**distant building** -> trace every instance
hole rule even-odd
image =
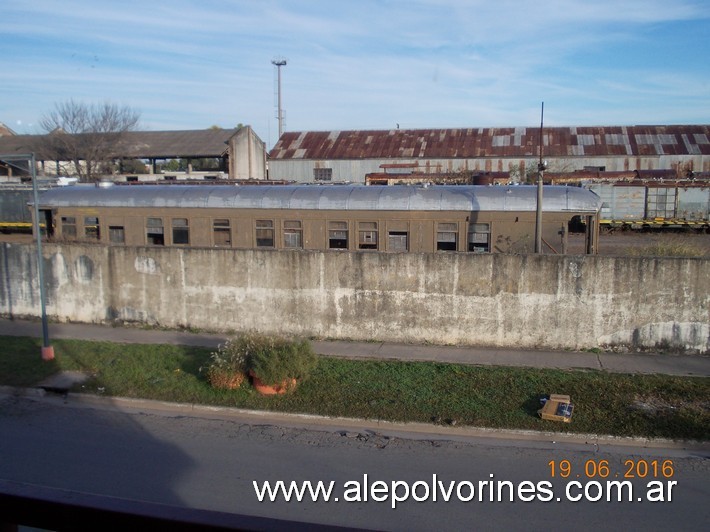
[[[0,137],[11,136],[13,136],[17,134],[11,129],[7,126],[1,122],[0,123]]]
[[[269,179],[303,182],[349,182],[364,183],[368,174],[393,174],[398,167],[421,178],[422,174],[443,175],[451,174],[490,175],[508,174],[515,181],[522,181],[536,168],[539,156],[540,128],[513,127],[509,128],[492,128],[297,132],[284,133],[269,154]],[[680,174],[710,171],[710,126],[705,125],[679,126],[547,127],[543,135],[543,156],[548,162],[549,172],[568,173],[580,170],[622,172],[672,170]]]
[[[213,128],[202,130],[174,131],[140,131],[124,133],[113,150],[112,157],[118,169],[115,179],[144,181],[157,179],[174,180],[192,178],[236,179],[243,180],[249,179],[262,180],[267,179],[266,149],[264,143],[249,125],[235,129],[225,129]],[[72,175],[71,165],[65,161],[57,161],[47,154],[43,135],[0,135],[0,154],[35,153],[41,176]],[[187,160],[187,167],[179,171],[158,173],[159,163],[176,159]],[[193,162],[204,159],[216,160],[215,169],[199,172],[193,170]],[[142,161],[146,164],[131,165],[131,171],[122,171],[122,165],[128,161]]]

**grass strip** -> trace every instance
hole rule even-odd
[[[395,421],[466,425],[484,427],[679,439],[710,440],[710,378],[614,374],[601,371],[572,371],[501,367],[485,367],[443,363],[355,360],[321,357],[310,378],[301,384],[294,393],[283,396],[261,396],[247,382],[234,391],[213,390],[200,368],[208,365],[210,349],[183,346],[123,344],[77,340],[57,340],[53,342],[56,358],[48,363],[39,357],[41,340],[21,337],[0,337],[0,385],[34,386],[55,372],[69,370],[86,372],[90,379],[73,391],[103,395],[254,409]],[[576,406],[571,424],[539,420],[540,397],[549,393],[569,394]]]

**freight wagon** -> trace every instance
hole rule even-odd
[[[602,201],[600,225],[606,229],[689,228],[706,231],[710,229],[710,187],[705,183],[697,185],[690,183],[631,183],[598,183],[589,185],[588,189],[596,193]]]

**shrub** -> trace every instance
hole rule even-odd
[[[238,339],[236,340],[229,340],[223,344],[219,345],[217,351],[211,353],[210,358],[210,363],[206,371],[208,380],[213,387],[231,389],[239,387],[246,377],[248,353],[245,344]]]
[[[303,339],[291,339],[283,337],[254,334],[249,334],[241,337],[237,340],[244,348],[247,353],[247,369],[257,376],[260,381],[267,385],[278,385],[289,379],[296,379],[301,381],[307,378],[317,363],[317,358],[309,342]]]

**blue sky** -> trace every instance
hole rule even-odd
[[[0,120],[18,133],[41,133],[38,120],[58,103],[71,99],[92,104],[106,101],[132,107],[141,113],[141,127],[146,130],[201,129],[216,125],[233,128],[239,123],[251,125],[270,148],[277,141],[275,57],[289,61],[282,71],[282,93],[286,131],[406,128],[539,126],[541,101],[545,102],[545,125],[710,124],[710,0],[347,0],[169,0],[0,0]]]

